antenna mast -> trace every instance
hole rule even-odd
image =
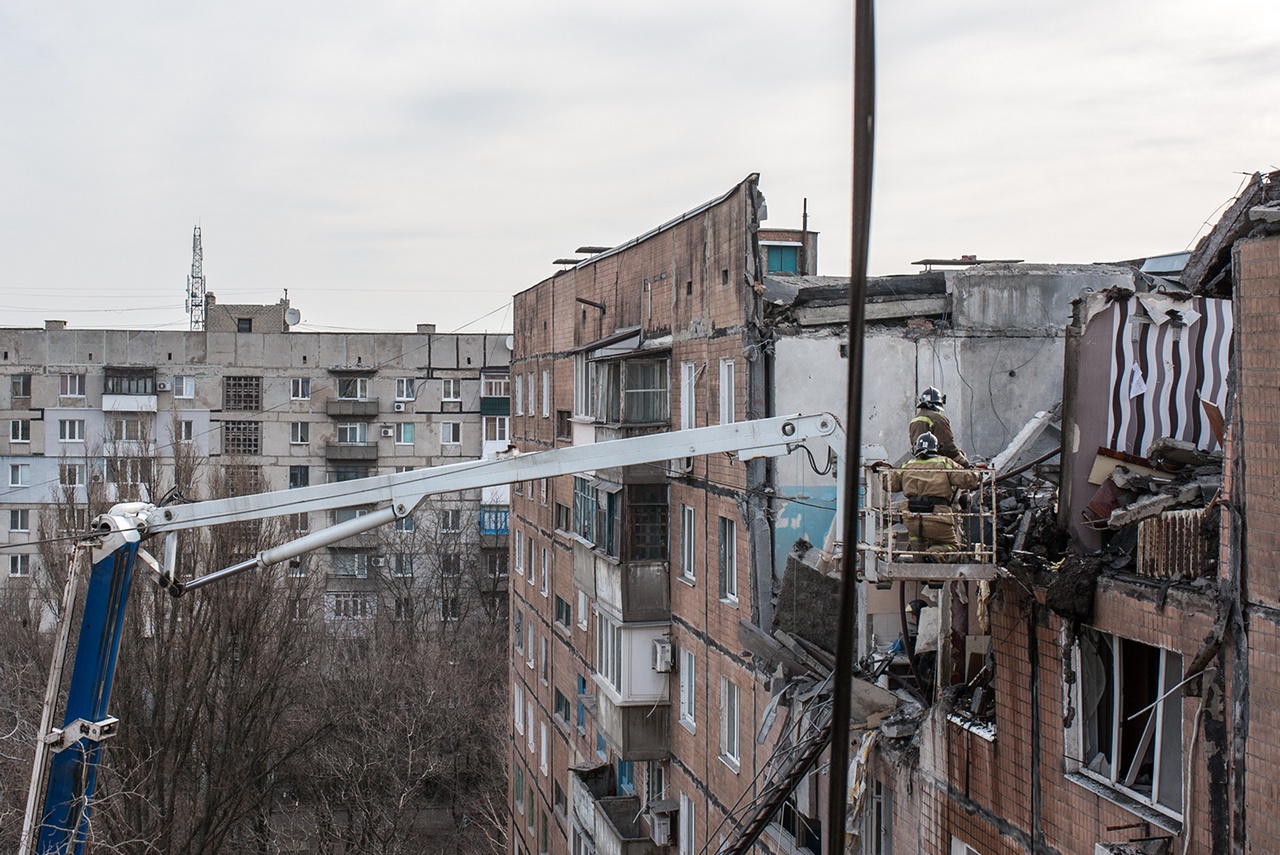
[[[202,255],[201,232],[199,225],[194,227],[193,238],[193,260],[190,274],[187,279],[187,289],[186,310],[190,316],[190,329],[194,331],[203,330],[205,326],[206,288],[205,278],[202,271]]]

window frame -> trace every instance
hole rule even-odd
[[[30,444],[31,440],[31,419],[10,419],[10,442],[14,444]]]
[[[86,425],[85,419],[68,418],[70,419],[58,419],[59,442],[68,443],[85,443]]]
[[[720,738],[720,752],[719,759],[736,772],[740,769],[741,755],[741,695],[739,687],[726,676],[721,676]]]
[[[737,523],[731,518],[720,516],[719,521],[719,545],[718,549],[719,581],[719,594],[721,600],[731,603],[738,603],[737,566]]]
[[[311,396],[311,378],[307,377],[294,377],[290,379],[290,399],[293,401],[299,401],[310,400]]]
[[[462,443],[462,422],[458,421],[443,421],[441,425],[440,433],[442,446],[460,446]]]
[[[696,512],[693,506],[681,503],[681,513],[680,534],[681,538],[680,549],[680,579],[690,584],[696,583],[697,576],[696,569]]]
[[[441,400],[444,402],[461,402],[461,378],[446,377],[441,379]]]
[[[719,364],[719,424],[733,424],[736,420],[736,389],[735,358],[721,358]]]
[[[11,463],[9,469],[9,487],[30,487],[30,464],[22,463]]]
[[[399,422],[395,424],[395,435],[394,440],[396,445],[413,446],[415,441],[414,422]]]
[[[395,379],[396,385],[395,401],[402,402],[410,402],[415,400],[416,396],[416,382],[414,377],[399,377]]]
[[[696,732],[697,695],[697,670],[696,651],[681,645],[680,652],[680,685],[679,722],[691,732]]]
[[[60,376],[60,388],[59,397],[66,398],[86,398],[86,383],[85,374],[81,373],[62,373]]]
[[[354,377],[337,377],[335,385],[335,396],[338,400],[369,401],[369,377],[360,376]]]
[[[172,378],[172,394],[175,399],[193,399],[195,396],[195,378],[191,375],[174,375]]]

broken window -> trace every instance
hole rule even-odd
[[[597,491],[589,479],[581,477],[574,477],[573,531],[582,538],[590,542],[595,543],[595,514],[597,503]]]
[[[337,398],[347,400],[363,400],[368,398],[368,378],[362,377],[348,377],[337,379]]]
[[[1080,631],[1078,651],[1079,665],[1077,684],[1081,771],[1175,816],[1181,816],[1183,751],[1182,744],[1182,696],[1178,690],[1183,674],[1182,656],[1177,653],[1086,628]]]
[[[607,362],[592,362],[580,355],[575,380],[575,409],[578,415],[591,417],[609,423],[645,424],[666,422],[669,418],[669,406],[668,383],[669,363],[667,359],[631,359]]]

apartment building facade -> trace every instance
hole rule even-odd
[[[614,468],[513,486],[511,534],[512,704],[512,850],[525,853],[699,851],[740,832],[772,744],[756,743],[770,699],[769,671],[739,640],[748,627],[771,629],[781,580],[773,558],[775,539],[772,463],[680,456],[665,464]],[[617,248],[599,253],[516,295],[512,372],[513,440],[527,451],[772,416],[762,279],[767,272],[809,273],[816,262],[815,234],[762,228],[763,200],[755,174],[723,195]],[[808,833],[804,817],[792,804],[790,829],[773,825],[767,847]],[[843,382],[835,366],[824,382]]]
[[[242,493],[287,489],[480,458],[508,447],[508,336],[484,334],[438,334],[430,324],[409,333],[317,333],[289,331],[286,306],[222,306],[211,300],[213,325],[206,331],[79,330],[51,320],[44,329],[0,329],[0,417],[7,425],[0,439],[0,518],[5,524],[5,584],[16,591],[40,571],[36,541],[47,534],[83,531],[89,519],[119,501],[157,501],[174,485],[173,464],[178,457],[201,462],[203,486],[217,477],[228,489]],[[441,621],[462,619],[473,608],[499,618],[505,609],[507,491],[503,486],[472,495],[443,497],[387,532],[368,533],[303,559],[289,572],[322,575],[325,618],[356,623],[421,609]],[[299,514],[282,521],[283,537],[295,537],[365,511]]]

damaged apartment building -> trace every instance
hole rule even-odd
[[[922,704],[901,704],[856,747],[860,851],[948,853],[1211,853],[1280,851],[1272,790],[1277,779],[1280,672],[1274,662],[1280,623],[1276,566],[1280,423],[1274,397],[1280,385],[1280,201],[1274,174],[1257,176],[1190,256],[1121,266],[1126,281],[1081,290],[1072,302],[1064,343],[1058,465],[1005,478],[996,490],[997,572],[976,595],[946,577],[931,582],[951,627],[940,632],[936,693]],[[1048,411],[990,462],[997,478],[1027,467],[1011,458],[1041,458],[1025,441],[1054,419]]]
[[[828,718],[841,544],[831,538],[838,497],[833,453],[821,444],[785,457],[755,461],[694,457],[518,484],[512,490],[512,849],[518,852],[820,851],[834,832],[825,827],[827,789],[820,731]],[[976,823],[989,813],[995,838],[1014,827],[951,779],[958,745],[996,776],[995,749],[1010,739],[1000,718],[1003,702],[1021,714],[1027,703],[1005,689],[1000,644],[1025,651],[1025,626],[995,556],[1039,550],[1054,520],[1065,362],[1073,352],[1073,301],[1080,295],[1146,291],[1154,280],[1129,265],[1034,265],[961,259],[918,274],[874,278],[869,284],[862,459],[898,463],[909,455],[907,425],[924,386],[944,388],[953,427],[970,456],[991,462],[988,486],[1001,474],[998,511],[988,508],[985,524],[995,537],[981,560],[942,566],[895,562],[874,542],[860,543],[859,651],[864,663],[854,731],[878,736],[856,745],[858,794],[848,834],[853,851],[951,851],[952,839],[986,853],[985,839],[948,819],[952,807]],[[848,278],[818,277],[816,233],[766,227],[764,201],[755,174],[723,195],[615,248],[586,247],[558,273],[516,296],[512,370],[512,440],[524,451],[791,413],[845,412]],[[947,599],[947,635],[956,640],[928,685],[904,670],[893,644],[908,633],[901,603],[922,600],[936,610]],[[873,524],[879,499],[868,474],[865,516]]]

